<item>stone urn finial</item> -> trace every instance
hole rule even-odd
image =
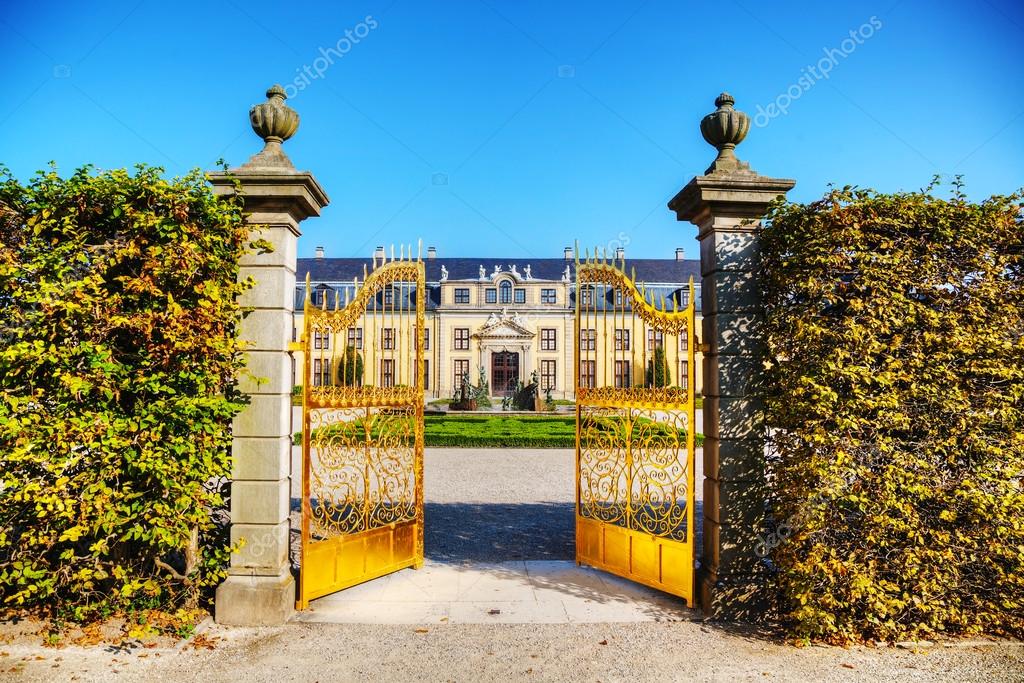
[[[723,92],[715,100],[716,110],[701,119],[700,128],[703,138],[718,150],[718,156],[706,172],[707,174],[718,173],[750,172],[749,165],[741,161],[736,157],[734,149],[746,137],[750,124],[750,118],[744,113],[733,108],[735,100],[729,93]]]
[[[300,115],[284,103],[287,96],[284,89],[276,83],[266,91],[267,100],[262,103],[252,106],[249,112],[250,123],[254,132],[265,141],[265,147],[240,168],[248,169],[290,169],[294,168],[282,148],[281,143],[291,137],[296,131],[299,125]]]

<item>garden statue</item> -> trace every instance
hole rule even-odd
[[[562,281],[565,282],[569,282],[570,280],[571,275],[570,266],[566,264],[565,270],[562,277]]]
[[[525,280],[532,280],[531,267],[528,263],[524,269]]]
[[[485,267],[481,264],[479,267],[479,278],[480,280],[484,280],[487,278],[486,271]]]

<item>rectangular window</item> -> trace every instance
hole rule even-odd
[[[457,390],[461,388],[465,377],[468,376],[470,360],[466,359],[453,359],[453,387]]]
[[[430,383],[429,360],[424,358],[423,365],[423,387],[425,390],[430,388]]]
[[[523,288],[516,288],[514,291],[514,303],[520,304],[524,304],[526,301],[526,290]]]
[[[329,350],[330,338],[330,333],[323,333],[316,331],[314,333],[314,349],[319,350]]]
[[[454,291],[454,303],[459,304],[470,304],[470,290],[467,288],[455,288]]]
[[[540,360],[541,369],[540,388],[543,390],[556,390],[556,385],[557,377],[555,360]]]
[[[614,379],[616,388],[630,388],[632,385],[630,370],[630,361],[615,361],[615,377]]]
[[[454,328],[454,344],[453,348],[456,350],[470,350],[470,339],[469,328]]]
[[[347,333],[347,345],[361,351],[363,347],[363,328],[349,327]]]
[[[381,359],[381,387],[394,387],[394,359]]]
[[[485,292],[485,302],[489,304],[497,303],[497,292],[496,288],[487,288]]]
[[[384,305],[389,306],[393,305],[394,299],[394,290],[392,287],[388,287],[388,288],[384,290],[383,297],[383,301]]]
[[[662,331],[656,330],[648,330],[647,335],[648,347],[648,351],[652,351],[656,348],[664,348],[664,336]]]
[[[381,333],[381,348],[385,350],[391,350],[395,349],[395,328],[382,328]]]
[[[688,360],[681,360],[680,363],[680,369],[677,386],[686,387],[687,385],[689,374],[689,367]]]
[[[580,371],[579,386],[586,388],[595,388],[595,381],[596,361],[588,360],[584,360],[580,362]]]
[[[555,289],[546,288],[541,290],[541,303],[546,304],[553,304],[557,303],[557,295]]]
[[[688,351],[688,342],[689,334],[687,330],[684,330],[679,336],[679,349],[682,351]]]
[[[630,329],[615,329],[615,351],[630,351]]]
[[[541,328],[541,334],[540,349],[543,351],[553,351],[557,350],[556,335],[557,332],[555,328]]]
[[[430,346],[430,328],[424,327],[424,350],[429,350]]]
[[[623,293],[621,289],[617,288],[616,287],[614,296],[615,306],[622,306],[623,302]]]
[[[589,286],[581,288],[580,295],[581,304],[587,306],[591,306],[593,299],[593,288]]]
[[[313,368],[313,386],[326,386],[332,384],[331,377],[331,359],[314,359]]]
[[[596,329],[580,329],[580,350],[585,351],[596,351]]]

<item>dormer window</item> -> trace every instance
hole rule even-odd
[[[512,283],[507,280],[504,281],[499,284],[500,304],[512,304]]]

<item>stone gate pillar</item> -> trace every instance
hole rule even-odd
[[[263,149],[235,170],[208,174],[216,195],[241,194],[248,223],[255,227],[253,238],[261,237],[274,247],[271,253],[247,255],[241,262],[239,278],[252,277],[256,285],[244,294],[239,304],[253,310],[242,320],[240,337],[248,343],[246,354],[248,371],[261,382],[243,375],[240,389],[250,396],[250,403],[233,421],[233,456],[230,517],[232,543],[244,539],[242,550],[232,555],[228,578],[216,589],[215,618],[218,623],[234,625],[271,625],[285,622],[294,609],[295,589],[289,558],[290,525],[291,401],[292,376],[289,343],[292,339],[297,243],[300,222],[309,217],[318,215],[329,199],[311,173],[297,171],[282,149],[282,142],[293,135],[299,124],[298,114],[284,104],[284,90],[277,84],[267,91],[267,101],[250,109],[250,121],[254,131],[266,142]]]
[[[703,559],[699,591],[705,616],[733,620],[755,620],[766,607],[763,590],[765,568],[757,551],[757,536],[764,531],[766,493],[765,488],[764,442],[759,423],[760,404],[751,383],[760,366],[764,343],[760,336],[762,313],[756,270],[759,253],[757,230],[770,202],[792,188],[796,181],[760,176],[735,156],[734,147],[744,139],[749,128],[749,116],[733,109],[734,99],[724,92],[714,101],[718,109],[701,120],[701,135],[720,152],[704,175],[693,178],[667,205],[681,219],[697,225],[701,266],[702,340],[704,352],[704,442]]]

